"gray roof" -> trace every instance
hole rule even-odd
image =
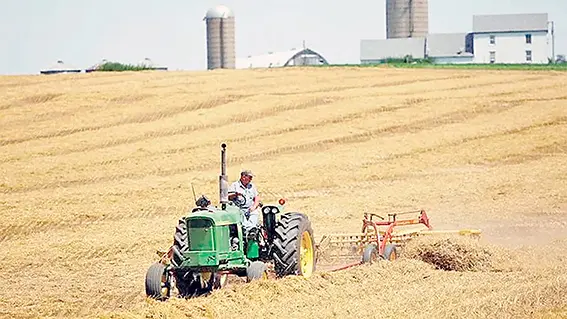
[[[360,60],[382,60],[388,58],[403,58],[407,55],[410,55],[414,58],[424,58],[425,44],[425,38],[392,38],[390,39],[361,40],[360,53]]]
[[[469,56],[473,56],[473,54],[469,52],[466,52],[466,39],[467,33],[447,33],[443,34],[429,34],[427,37],[427,46],[428,56],[433,57],[450,57]]]
[[[544,13],[540,14],[514,14],[492,15],[473,15],[473,32],[477,33],[486,32],[496,32],[541,31],[546,31],[548,28],[548,13]]]

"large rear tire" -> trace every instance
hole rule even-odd
[[[315,270],[315,245],[311,223],[306,215],[299,213],[287,213],[282,215],[275,228],[274,249],[273,257],[274,259],[274,268],[277,277],[283,277],[289,275],[298,275],[309,278]]]
[[[188,250],[189,246],[188,236],[187,231],[187,225],[184,219],[182,218],[178,220],[178,224],[175,231],[173,244],[172,251],[172,255],[171,264],[176,268],[180,267],[180,266],[184,260],[183,254]]]

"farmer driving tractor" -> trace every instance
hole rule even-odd
[[[234,202],[243,212],[242,225],[246,233],[253,228],[258,226],[259,216],[260,196],[255,186],[251,181],[254,176],[250,170],[242,170],[240,180],[234,182],[229,186],[228,193],[228,199]]]

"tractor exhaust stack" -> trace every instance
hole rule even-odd
[[[221,147],[221,174],[219,177],[219,188],[220,202],[222,205],[222,209],[225,209],[226,205],[227,202],[228,204],[228,178],[226,174],[226,144],[222,142]]]

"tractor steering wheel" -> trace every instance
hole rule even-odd
[[[247,200],[242,194],[239,194],[234,198],[232,200],[236,206],[242,207],[246,204]],[[228,193],[229,195],[234,194],[236,194],[236,192],[232,191]]]

